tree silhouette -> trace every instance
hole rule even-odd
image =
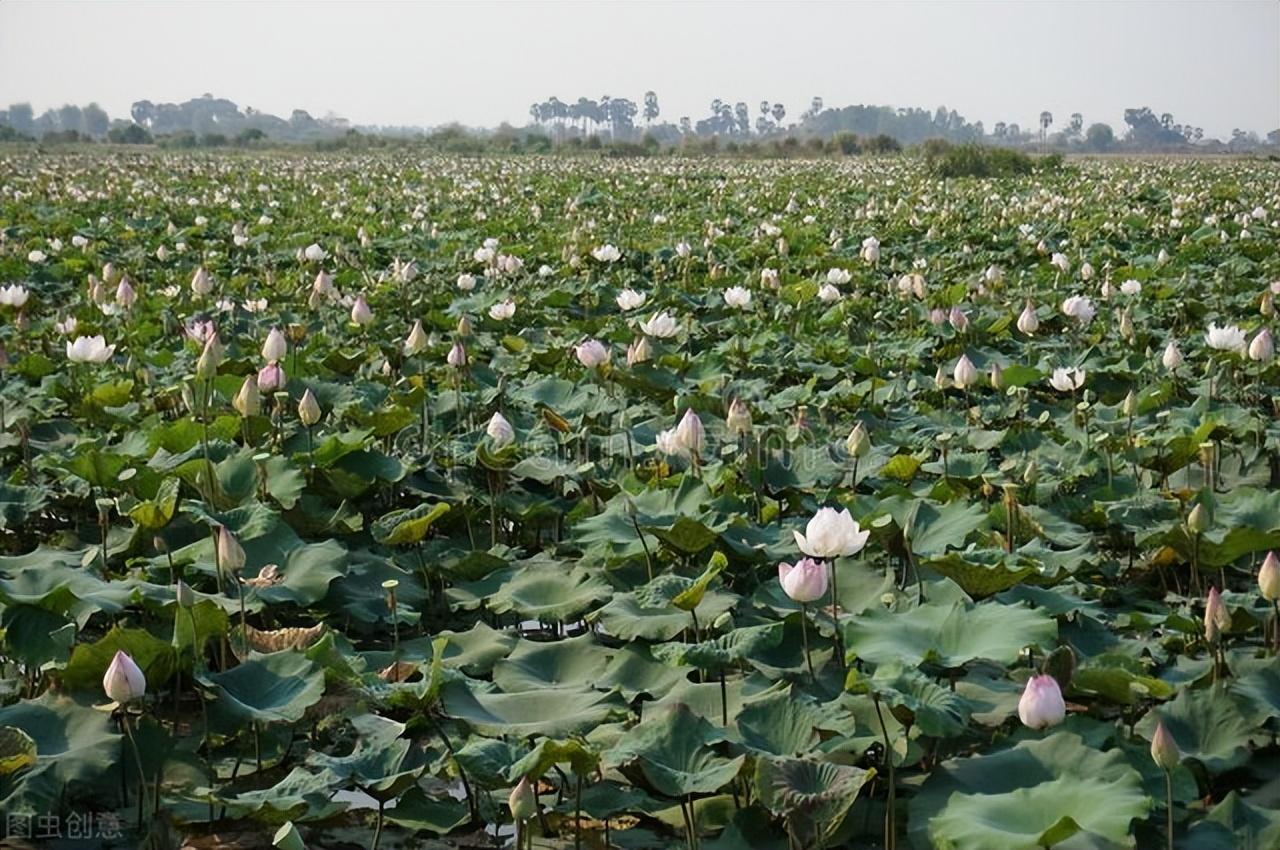
[[[643,114],[647,125],[651,125],[653,120],[659,116],[659,108],[658,99],[656,93],[652,91],[647,91],[644,95],[644,107]]]
[[[776,124],[780,129],[786,113],[785,107],[780,103],[774,103],[772,109],[772,114]]]

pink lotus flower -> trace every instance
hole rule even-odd
[[[828,585],[828,571],[823,564],[810,558],[803,558],[794,565],[783,562],[778,565],[780,583],[784,591],[791,600],[804,604],[815,601],[825,595]]]

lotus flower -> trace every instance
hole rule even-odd
[[[871,442],[868,434],[862,422],[858,422],[851,431],[846,440],[846,450],[851,457],[858,458],[864,457],[871,449]]]
[[[862,240],[860,255],[864,261],[871,263],[876,263],[880,259],[881,253],[881,243],[876,237],[872,236]]]
[[[303,253],[306,260],[313,262],[320,262],[327,258],[328,254],[318,243],[313,243],[306,247]]]
[[[627,362],[628,366],[633,366],[650,360],[652,356],[652,348],[646,336],[641,335],[628,346],[627,357]]]
[[[29,252],[27,256],[28,261],[33,264],[43,264],[47,259],[47,254],[40,250],[36,249]]]
[[[1018,318],[1016,326],[1020,332],[1027,336],[1033,336],[1037,331],[1039,327],[1039,322],[1036,310],[1032,303],[1029,299],[1025,304],[1024,308]]]
[[[749,407],[741,398],[734,398],[730,405],[726,417],[726,428],[730,434],[742,434],[750,432],[752,425],[752,419]]]
[[[779,272],[775,269],[766,267],[760,270],[760,282],[763,287],[770,289],[777,289],[779,285]]]
[[[599,340],[589,339],[574,347],[574,351],[577,358],[582,365],[589,369],[594,369],[607,363],[610,358],[609,350]]]
[[[611,244],[606,244],[591,250],[591,256],[599,262],[612,263],[620,259],[621,253],[617,247]]]
[[[655,445],[658,450],[665,455],[675,457],[688,457],[689,453],[680,440],[677,435],[676,429],[668,429],[659,432],[655,438]]]
[[[1019,702],[1018,711],[1021,722],[1027,727],[1038,730],[1042,730],[1058,724],[1065,718],[1065,705],[1059,684],[1053,676],[1046,674],[1039,674],[1029,679]]]
[[[146,691],[146,680],[142,670],[134,661],[130,655],[121,650],[117,650],[103,677],[103,689],[108,698],[122,705],[143,697]]]
[[[621,310],[628,311],[641,307],[646,302],[646,295],[629,288],[624,288],[616,297],[616,302]]]
[[[808,522],[805,533],[793,532],[797,544],[801,551],[814,558],[829,559],[856,554],[864,547],[870,534],[870,530],[862,530],[847,509],[839,511],[829,507],[822,507]]]
[[[193,274],[190,286],[192,292],[198,296],[207,296],[212,292],[214,284],[212,277],[204,267],[200,266]]]
[[[20,308],[25,305],[29,297],[29,292],[27,288],[19,284],[13,284],[8,286],[0,287],[0,305],[9,306]]]
[[[826,283],[836,286],[844,285],[850,282],[852,276],[848,270],[836,267],[828,270],[826,277]]]
[[[1250,359],[1263,364],[1269,363],[1274,358],[1275,352],[1274,339],[1269,329],[1263,327],[1255,336],[1248,346],[1248,355]]]
[[[1069,272],[1070,268],[1070,262],[1064,254],[1055,252],[1051,255],[1050,263],[1056,268],[1063,273]],[[1082,267],[1082,277],[1084,273],[1084,269]]]
[[[456,285],[459,290],[466,292],[472,291],[476,285],[476,277],[468,273],[464,273],[459,275],[456,281]]]
[[[516,307],[514,301],[508,299],[494,304],[489,308],[489,316],[495,320],[502,321],[510,318],[514,315]]]
[[[1158,720],[1151,744],[1150,751],[1152,758],[1156,765],[1166,771],[1172,771],[1178,767],[1181,761],[1181,756],[1178,746],[1162,720]]]
[[[824,283],[819,289],[817,296],[822,303],[831,303],[840,300],[842,296],[839,290],[833,285],[829,283]]]
[[[273,393],[284,388],[287,378],[284,370],[277,362],[271,362],[258,371],[257,378],[257,387],[264,394]]]
[[[351,309],[350,317],[353,323],[362,327],[370,324],[373,320],[373,314],[363,295],[358,296]]]
[[[533,787],[526,776],[522,776],[519,782],[511,791],[508,802],[513,820],[523,822],[537,814],[537,802]]]
[[[91,337],[79,336],[74,341],[66,343],[66,355],[71,362],[80,363],[104,363],[114,354],[115,345],[106,345],[103,335],[96,335]]]
[[[661,312],[651,317],[648,321],[639,323],[641,329],[646,335],[656,338],[668,338],[674,336],[678,330],[678,325],[675,319],[669,314],[665,312]]]
[[[467,356],[465,348],[461,342],[456,342],[451,348],[446,357],[446,361],[448,365],[456,369],[464,368],[467,364]]]
[[[730,307],[738,309],[745,309],[750,305],[752,298],[751,292],[744,287],[735,286],[726,289],[723,294],[724,301]]]
[[[305,426],[309,427],[313,426],[320,421],[322,414],[318,401],[310,388],[307,388],[298,405],[298,413],[299,419]]]
[[[1091,300],[1086,296],[1074,295],[1064,300],[1061,306],[1061,310],[1063,314],[1074,319],[1082,325],[1088,324],[1096,314],[1096,309]]]
[[[1049,380],[1053,388],[1061,392],[1071,392],[1082,387],[1085,381],[1086,373],[1084,369],[1060,367],[1054,370]]]
[[[233,400],[233,406],[241,416],[246,418],[258,415],[261,410],[261,395],[256,378],[251,375],[245,377],[240,389]]]
[[[1142,290],[1142,284],[1135,279],[1129,279],[1120,284],[1120,291],[1124,294],[1130,296],[1136,296],[1140,294]]]
[[[1261,594],[1266,601],[1273,601],[1280,600],[1280,559],[1274,551],[1269,551],[1258,573],[1258,583]]]
[[[964,389],[976,382],[979,373],[972,361],[966,355],[962,354],[955,366],[953,372],[953,378],[955,385],[959,388]]]
[[[1217,587],[1211,587],[1207,595],[1204,617],[1204,626],[1206,642],[1213,643],[1217,641],[1221,631],[1230,625],[1230,615],[1222,599]]]
[[[788,597],[793,601],[804,604],[818,600],[826,594],[828,586],[828,569],[820,562],[810,558],[803,558],[794,565],[781,562],[778,567],[780,584]]]
[[[969,327],[969,320],[967,314],[958,306],[953,306],[948,315],[948,320],[953,329],[962,333]]]
[[[1175,340],[1170,340],[1167,344],[1163,352],[1161,360],[1162,364],[1167,370],[1172,371],[1176,370],[1184,361],[1177,344]]]
[[[284,359],[288,349],[286,337],[278,327],[273,327],[266,338],[261,351],[264,360],[268,362],[278,362]]]
[[[1238,326],[1233,325],[1217,326],[1211,322],[1205,335],[1206,344],[1212,349],[1222,351],[1232,351],[1238,353],[1244,353],[1246,348],[1246,339],[1244,333]]]
[[[486,433],[496,448],[501,448],[513,442],[515,438],[515,433],[513,427],[501,412],[495,412],[491,418],[486,428]]]
[[[693,409],[689,408],[685,412],[677,426],[675,433],[677,439],[682,447],[690,454],[695,455],[703,450],[705,443],[705,430],[701,419]]]
[[[224,525],[218,527],[215,544],[218,569],[227,574],[234,574],[243,568],[246,562],[246,555],[233,532]]]

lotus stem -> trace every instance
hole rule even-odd
[[[885,850],[896,850],[896,821],[894,815],[894,811],[896,800],[895,768],[886,725],[883,716],[878,694],[873,692],[872,697],[883,738],[884,746],[884,758],[887,775],[887,797],[885,817]]]
[[[1171,771],[1166,768],[1165,772],[1166,820],[1166,830],[1167,850],[1174,850],[1173,796],[1172,785]]]
[[[808,637],[807,624],[807,603],[801,603],[802,613],[801,627],[802,633],[802,643],[811,680],[816,683],[816,677],[811,656]]]

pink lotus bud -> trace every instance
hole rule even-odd
[[[1040,730],[1056,725],[1065,718],[1065,703],[1057,681],[1052,675],[1040,674],[1029,679],[1018,706],[1019,716],[1023,724],[1030,728]]]
[[[791,600],[801,603],[807,603],[816,601],[826,594],[828,583],[828,572],[825,566],[819,562],[810,558],[805,558],[793,565],[784,562],[779,564],[779,581],[784,591]]]
[[[103,688],[106,695],[112,700],[122,705],[145,696],[146,681],[142,670],[127,653],[117,650],[103,677]]]

